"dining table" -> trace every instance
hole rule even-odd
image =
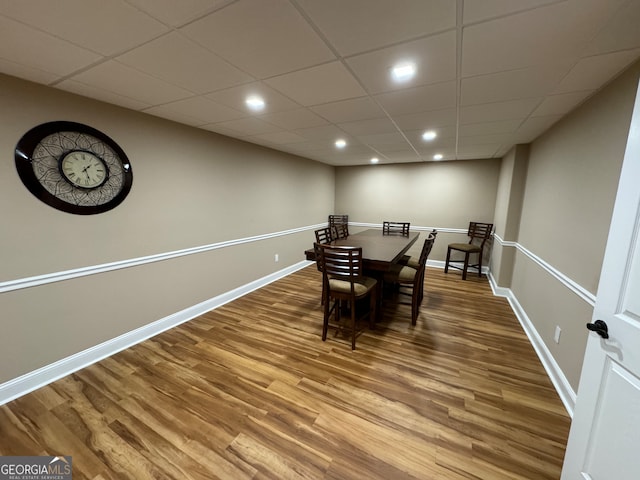
[[[362,247],[363,274],[374,278],[382,285],[385,272],[389,270],[391,265],[398,262],[417,240],[420,232],[409,232],[409,236],[399,235],[384,235],[380,229],[367,229],[340,239],[332,240],[331,245],[341,246]],[[381,315],[382,295],[382,288],[378,288],[377,308],[379,319]],[[315,252],[313,248],[305,251],[306,260],[315,261]]]

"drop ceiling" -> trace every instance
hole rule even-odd
[[[361,165],[376,157],[383,163],[431,161],[438,152],[446,160],[502,157],[513,145],[532,141],[640,57],[640,1],[634,0],[117,0],[0,0],[0,72],[13,76],[332,165]],[[416,63],[416,76],[403,84],[392,81],[391,67],[407,60]],[[247,95],[259,95],[266,101],[264,110],[254,113],[244,104]],[[429,143],[421,138],[425,130],[434,130],[438,136]],[[338,150],[333,143],[339,138],[346,140],[346,147]]]

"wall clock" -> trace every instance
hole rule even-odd
[[[19,141],[15,150],[15,162],[18,173],[25,186],[38,198],[52,207],[70,213],[84,215],[102,213],[112,209],[121,203],[130,191],[132,183],[132,174],[131,165],[124,151],[109,137],[96,129],[79,123],[63,121],[54,121],[37,126],[27,132]]]

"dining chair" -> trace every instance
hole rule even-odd
[[[424,243],[418,260],[418,264],[416,268],[405,265],[397,264],[393,264],[385,274],[384,279],[385,283],[397,284],[399,287],[398,295],[411,295],[411,324],[415,326],[424,294],[424,280],[427,260],[436,238],[437,231],[433,230],[428,236]]]
[[[417,269],[419,265],[419,259],[420,259],[419,255],[403,255],[403,256],[398,262],[399,264],[408,266]],[[434,235],[434,236],[437,235],[437,230],[433,229],[430,233]]]
[[[347,238],[349,235],[348,228],[348,224],[339,223],[334,225],[331,228],[334,239],[340,239]]]
[[[329,228],[337,227],[335,229],[336,235],[340,235],[336,238],[345,238],[349,235],[348,226],[348,215],[344,214],[338,215],[328,215],[328,224]]]
[[[333,230],[329,227],[326,227],[315,230],[316,243],[323,244],[331,243],[334,239]]]
[[[323,276],[324,314],[323,323],[322,340],[326,341],[327,334],[330,327],[351,335],[351,349],[355,350],[356,338],[360,331],[359,327],[360,319],[369,316],[369,325],[372,329],[375,316],[378,284],[377,280],[363,275],[362,247],[336,246],[315,243],[314,247],[320,259]],[[347,301],[350,308],[350,325],[341,319],[342,301]],[[369,306],[368,311],[358,312],[359,305],[358,301],[365,299],[369,296]],[[333,312],[336,322],[331,326],[330,319]]]
[[[396,235],[409,236],[410,224],[409,222],[403,222],[383,221],[383,235]]]
[[[318,249],[315,246],[317,244],[328,244],[332,242],[335,237],[334,234],[333,229],[329,227],[325,227],[320,229],[315,230],[316,241],[314,244],[314,249],[317,269],[320,272],[322,272],[322,266],[320,261]],[[324,282],[322,282],[322,286],[321,305],[324,301]]]
[[[462,270],[462,279],[466,281],[467,272],[468,268],[477,268],[478,273],[478,277],[482,277],[482,263],[485,244],[492,234],[493,224],[489,223],[470,222],[468,229],[469,243],[452,243],[448,245],[447,253],[444,272],[448,274],[448,269],[451,268]],[[451,260],[451,255],[452,251],[457,251],[464,254],[464,260]],[[478,259],[476,264],[469,264],[471,254],[478,254]],[[462,266],[458,265],[462,262]]]

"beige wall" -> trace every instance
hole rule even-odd
[[[337,167],[336,172],[336,212],[348,213],[350,222],[368,223],[381,225],[383,221],[408,221],[415,227],[443,229],[461,229],[465,234],[440,231],[429,260],[445,260],[447,244],[456,241],[467,241],[466,231],[470,220],[493,223],[500,166],[500,159],[474,160],[386,165],[382,164],[353,167]],[[415,253],[420,248],[421,242],[417,242],[410,253]]]
[[[4,160],[0,164],[0,216],[2,220],[0,285],[12,284],[25,278],[134,259],[325,223],[328,213],[334,210],[334,168],[329,166],[105,104],[0,75],[0,146]],[[0,379],[1,383],[240,286],[303,260],[303,252],[314,238],[311,229],[300,232],[70,280],[0,293]],[[15,170],[14,157],[15,144],[26,131],[42,122],[64,120],[84,123],[105,132],[123,148],[132,163],[133,186],[127,199],[115,209],[99,215],[81,216],[58,211],[41,202],[24,187]],[[279,253],[280,261],[275,263],[274,254]]]
[[[496,237],[493,247],[491,258],[491,271],[497,285],[506,288],[510,287],[511,283],[515,258],[515,246],[511,244],[516,241],[518,237],[526,178],[529,152],[528,145],[517,145],[503,157],[500,172],[495,215],[495,233]]]
[[[587,335],[584,325],[591,320],[593,307],[566,286],[571,281],[595,296],[621,167],[640,70],[640,64],[636,64],[604,89],[557,124],[531,144],[522,212],[517,242],[524,249],[537,257],[562,276],[562,281],[539,265],[528,255],[517,252],[511,289],[574,390],[577,391]],[[560,326],[562,333],[560,343],[556,344],[553,339],[556,326]]]

